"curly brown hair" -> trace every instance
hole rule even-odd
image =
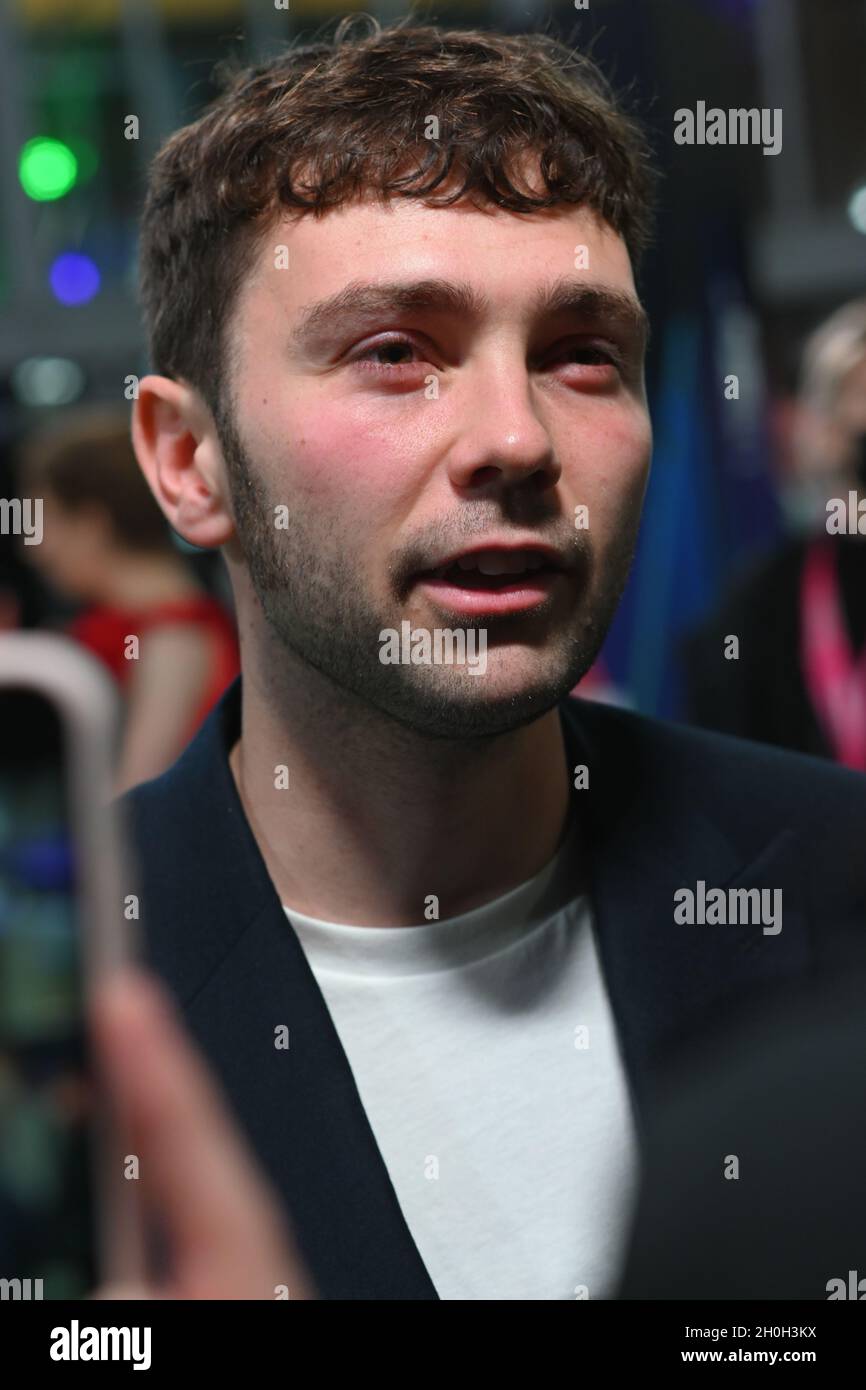
[[[238,69],[229,62],[216,69],[222,92],[198,120],[172,134],[152,162],[140,235],[140,294],[153,370],[197,387],[218,421],[224,418],[222,394],[231,369],[225,354],[226,325],[262,238],[278,215],[323,217],[327,211],[366,196],[414,198],[445,207],[464,197],[523,213],[564,203],[585,204],[597,212],[625,241],[636,275],[642,253],[651,240],[657,173],[643,129],[623,109],[594,61],[544,33],[509,35],[414,24],[411,14],[384,28],[366,13],[344,17],[330,40],[294,46],[262,65]],[[524,155],[535,154],[543,183],[541,191],[528,189],[518,176]],[[442,138],[426,139],[430,118],[437,117]],[[358,18],[370,24],[370,33],[356,33]]]

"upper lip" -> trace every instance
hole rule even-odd
[[[510,538],[500,540],[492,539],[451,553],[423,571],[424,575],[441,574],[462,558],[481,555],[492,552],[502,553],[531,552],[542,557],[550,567],[560,570],[569,569],[569,563],[566,557],[554,547],[533,538],[517,539]]]

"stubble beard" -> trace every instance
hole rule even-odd
[[[628,576],[637,539],[637,520],[627,522],[608,555],[605,574],[590,604],[587,589],[574,582],[582,597],[576,601],[572,623],[551,628],[548,642],[538,647],[537,676],[514,691],[491,693],[485,677],[454,666],[383,664],[379,658],[382,630],[399,630],[404,616],[395,597],[395,611],[379,611],[368,601],[352,558],[334,547],[327,517],[316,521],[287,504],[288,526],[278,530],[275,524],[277,501],[272,501],[240,439],[233,414],[222,411],[217,427],[226,463],[235,527],[256,597],[275,640],[275,658],[281,651],[316,670],[370,718],[392,720],[421,737],[462,742],[501,735],[539,718],[563,699],[591,667],[601,648]],[[586,533],[582,533],[578,567],[584,584],[591,582],[597,567]],[[496,658],[495,625],[488,624],[488,670]],[[458,624],[444,620],[443,627],[454,629]],[[463,620],[463,628],[480,624]]]

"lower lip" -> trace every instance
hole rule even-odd
[[[475,589],[465,588],[443,579],[420,578],[418,583],[437,602],[451,611],[468,615],[517,613],[532,609],[548,599],[555,586],[564,576],[561,571],[541,570],[515,578],[514,582],[494,589]]]

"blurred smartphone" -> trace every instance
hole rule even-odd
[[[138,1279],[143,1271],[143,1244],[136,1181],[124,1178],[123,1153],[91,1066],[87,1008],[91,986],[106,972],[136,956],[136,942],[123,906],[134,891],[117,812],[110,810],[118,705],[113,686],[96,662],[66,638],[26,633],[0,633],[0,1282],[3,1298],[73,1299],[86,1297],[103,1283]]]

